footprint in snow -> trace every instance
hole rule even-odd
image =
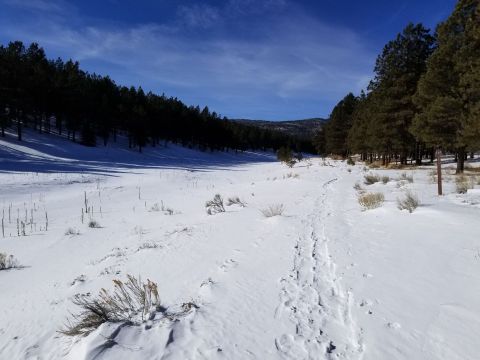
[[[229,260],[225,260],[223,264],[220,267],[221,270],[225,272],[228,272],[229,269],[237,267],[238,265],[237,261],[236,261],[232,259],[227,259]]]

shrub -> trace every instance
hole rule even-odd
[[[355,164],[355,160],[354,162],[353,158],[349,157],[347,160],[347,165],[349,165],[354,166]]]
[[[383,184],[387,184],[390,180],[389,176],[382,176],[381,180]]]
[[[364,183],[367,185],[371,185],[376,183],[380,181],[380,177],[378,175],[368,174],[364,176]]]
[[[362,191],[364,190],[360,184],[360,183],[357,182],[357,184],[356,182],[353,188],[357,191]]]
[[[470,182],[466,176],[460,175],[455,178],[456,188],[456,192],[459,194],[463,194],[467,193],[468,189],[473,188],[472,184]]]
[[[295,173],[289,173],[285,175],[284,174],[283,179],[294,178],[295,178],[295,179],[300,177],[300,175]]]
[[[246,207],[246,203],[240,200],[241,199],[237,196],[233,197],[228,198],[227,205],[227,206],[238,205],[242,207]]]
[[[172,215],[175,213],[173,209],[165,206],[162,200],[161,205],[161,206],[157,203],[154,204],[150,209],[151,212],[158,212],[162,211],[165,215]]]
[[[18,261],[17,261],[13,255],[8,255],[5,253],[0,253],[0,270],[5,270],[19,267]]]
[[[406,172],[403,172],[400,176],[400,178],[398,179],[408,181],[409,183],[413,183],[414,182],[413,177],[414,176],[409,175],[408,176]]]
[[[410,214],[411,213],[419,206],[419,201],[418,197],[409,191],[408,190],[403,199],[397,199],[397,207],[401,210],[408,210]]]
[[[268,218],[276,216],[280,216],[283,214],[284,210],[284,205],[282,204],[273,204],[275,205],[271,205],[266,208],[261,210],[262,214],[266,217]]]
[[[277,152],[277,159],[282,162],[286,164],[287,166],[292,167],[295,165],[296,161],[293,156],[292,153],[291,149],[287,147],[281,147]]]
[[[91,228],[101,228],[100,224],[95,220],[94,221],[93,219],[89,221],[88,226]]]
[[[376,208],[381,207],[384,201],[384,197],[383,193],[365,193],[367,194],[363,194],[359,195],[358,200],[359,204],[366,210]]]
[[[223,199],[220,194],[216,194],[212,200],[206,202],[205,206],[209,215],[211,215],[222,212],[225,212],[224,204]]]
[[[80,235],[80,231],[74,228],[70,227],[65,231],[65,235]]]
[[[68,336],[86,336],[103,324],[109,322],[115,323],[122,322],[134,325],[138,325],[150,318],[151,314],[162,310],[158,293],[157,284],[149,280],[145,283],[131,275],[127,275],[127,281],[113,280],[114,286],[113,294],[102,288],[96,298],[83,294],[76,294],[72,301],[75,305],[79,306],[82,310],[78,315],[73,315],[73,319],[68,321],[67,325],[59,332]]]
[[[157,203],[155,203],[150,209],[151,212],[157,212],[161,211],[160,205]]]

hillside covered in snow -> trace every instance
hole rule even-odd
[[[445,197],[436,196],[433,168],[425,166],[397,170],[374,169],[321,158],[309,158],[290,168],[276,161],[271,153],[201,152],[175,146],[148,148],[141,154],[119,145],[91,149],[54,136],[25,133],[23,143],[10,136],[0,139],[0,201],[3,222],[0,247],[6,269],[0,271],[0,359],[409,359],[477,360],[480,329],[480,193],[474,159],[461,179],[454,175],[454,164],[444,163]],[[79,299],[101,299],[101,295],[111,295],[119,285],[128,284],[128,278],[151,287],[141,288],[153,296],[146,311],[122,312],[123,320],[107,321],[84,336],[68,336],[60,333],[83,317]],[[359,204],[358,197],[379,192],[385,197],[369,210]],[[413,212],[398,209],[398,202],[409,193],[420,202]],[[223,199],[223,207],[205,207],[218,193]]]

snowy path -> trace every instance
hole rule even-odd
[[[277,314],[286,309],[290,311],[290,317],[295,323],[295,333],[285,334],[276,340],[276,346],[286,359],[313,359],[326,358],[360,359],[363,351],[360,334],[352,317],[351,310],[352,303],[351,294],[344,290],[338,280],[336,273],[336,267],[330,256],[328,246],[329,241],[325,225],[326,216],[331,216],[329,203],[328,190],[338,179],[334,178],[324,183],[321,187],[320,194],[312,195],[317,197],[313,209],[302,222],[301,234],[295,246],[295,254],[292,272],[287,279],[281,279],[284,285],[281,295],[281,304]]]

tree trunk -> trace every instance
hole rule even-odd
[[[459,148],[458,151],[457,161],[457,165],[456,174],[460,174],[464,172],[465,153],[465,148]]]

